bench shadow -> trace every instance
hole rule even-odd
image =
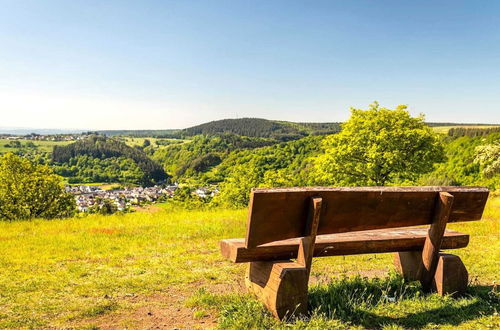
[[[468,321],[493,314],[500,308],[500,296],[492,286],[473,285],[469,287],[466,295],[460,298],[431,296],[424,294],[417,282],[407,283],[400,277],[394,275],[384,279],[368,279],[359,277],[334,281],[325,285],[313,286],[309,292],[309,312],[313,315],[320,315],[329,319],[337,319],[343,322],[372,329],[393,325],[408,328],[419,329],[431,324],[456,326]],[[374,312],[377,308],[382,314],[405,315],[403,316],[385,316]],[[405,313],[404,310],[425,309],[425,310],[413,313]],[[390,309],[388,313],[383,309]]]

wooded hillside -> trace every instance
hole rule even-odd
[[[338,132],[340,129],[340,123],[298,123],[282,121],[276,121],[257,118],[243,118],[239,119],[226,119],[210,122],[184,129],[182,132],[188,136],[192,136],[202,134],[209,135],[225,133],[229,133],[252,137],[259,137],[270,138],[282,141],[286,141],[298,139],[308,135],[331,134]]]
[[[134,183],[139,183],[145,185],[150,185],[167,179],[167,176],[161,165],[149,158],[142,149],[131,147],[120,141],[102,136],[93,135],[86,139],[64,146],[55,146],[52,155],[52,161],[57,164],[56,171],[60,174],[67,177],[77,177],[79,181],[85,182],[91,180],[103,182],[117,181],[121,182],[130,180]]]

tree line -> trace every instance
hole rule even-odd
[[[494,127],[480,128],[476,127],[472,128],[468,127],[456,127],[450,128],[448,132],[448,136],[455,137],[465,137],[463,136],[472,137],[483,137],[488,135],[494,133],[500,132],[500,126],[496,126],[498,127]]]
[[[500,132],[493,131],[484,136],[443,136],[432,131],[422,116],[412,117],[403,105],[390,110],[374,103],[367,110],[351,109],[351,118],[342,125],[339,133],[328,135],[310,135],[296,140],[280,142],[272,138],[242,136],[230,133],[199,135],[184,143],[164,146],[155,150],[149,140],[135,149],[116,139],[100,136],[93,136],[66,146],[56,146],[52,154],[52,160],[55,171],[71,180],[90,182],[111,180],[121,182],[133,181],[145,185],[157,183],[169,177],[186,185],[174,199],[187,199],[189,204],[231,207],[243,207],[247,205],[251,188],[258,187],[293,186],[434,185],[485,185],[493,189],[500,187]],[[9,153],[0,158],[0,218],[9,220],[37,217],[47,218],[62,217],[72,214],[71,199],[64,193],[61,178],[45,165],[34,163]],[[219,191],[214,197],[195,201],[191,188],[209,185],[217,186]],[[151,160],[143,149],[153,154]]]
[[[95,167],[99,167],[103,177],[107,176],[106,183],[116,177],[112,174],[114,167],[118,170],[122,169],[131,172],[132,177],[137,178],[131,183],[135,183],[147,186],[160,182],[165,181],[168,177],[162,166],[158,163],[148,157],[142,149],[131,147],[120,141],[100,135],[94,135],[87,138],[65,146],[55,146],[52,153],[52,161],[60,168],[65,167],[70,169],[69,172],[60,172],[68,175],[72,175],[71,168],[74,164],[79,164],[83,167],[77,169],[79,172],[87,170],[96,172]],[[126,159],[129,159],[134,162],[137,168],[129,162],[127,164]],[[94,159],[101,160],[109,160],[106,162],[94,161]],[[138,168],[141,172],[139,179]],[[90,177],[93,175],[84,175],[83,176]],[[120,167],[123,163],[126,167]]]

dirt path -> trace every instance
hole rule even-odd
[[[149,296],[139,296],[128,298],[123,303],[130,307],[118,309],[118,311],[109,313],[98,317],[84,320],[76,326],[92,326],[101,329],[208,329],[216,327],[216,319],[215,315],[206,315],[198,319],[194,317],[194,310],[185,306],[185,299],[187,298],[174,290],[170,292],[160,293]]]
[[[162,210],[162,208],[158,206],[154,205],[146,205],[142,206],[137,206],[133,208],[136,212],[147,213],[156,213]]]
[[[125,306],[113,312],[93,318],[89,318],[81,321],[74,327],[88,327],[92,326],[101,329],[211,329],[217,326],[217,315],[213,314],[204,315],[198,318],[194,316],[197,309],[186,307],[185,302],[199,288],[203,286],[203,283],[192,283],[187,287],[171,287],[162,292],[153,295],[122,298],[120,305]],[[232,292],[245,292],[243,277],[239,283],[230,285],[226,284],[218,284],[210,286],[210,292],[221,294]]]
[[[211,329],[217,327],[217,315],[213,314],[204,315],[199,318],[195,317],[196,309],[190,308],[185,306],[186,301],[198,288],[203,286],[203,283],[191,283],[189,287],[177,288],[173,287],[169,288],[163,292],[147,296],[138,296],[122,298],[120,305],[125,306],[117,310],[98,317],[83,320],[76,325],[78,327],[85,326],[87,327],[92,326],[102,329]],[[239,283],[228,285],[221,284],[210,286],[209,291],[216,294],[223,294],[233,292],[245,292],[243,278]],[[310,279],[310,285],[314,285],[320,283],[325,283],[331,279],[331,274],[323,274],[319,276],[312,275]],[[368,277],[382,276],[387,272],[383,270],[373,270],[360,273],[354,272],[357,274]]]

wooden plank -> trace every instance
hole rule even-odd
[[[447,191],[454,196],[454,204],[450,217],[449,222],[480,220],[489,193],[487,188],[479,187],[364,187],[342,188],[310,187],[308,188],[290,188],[256,189],[252,190],[247,226],[246,245],[249,249],[266,243],[303,236],[304,220],[307,215],[309,198],[316,196],[323,198],[322,220],[318,229],[318,235],[388,228],[392,228],[430,224],[432,220],[433,211],[436,198],[439,192]]]
[[[304,266],[307,270],[307,277],[308,279],[311,269],[312,261],[314,250],[315,242],[317,234],[317,230],[320,220],[320,214],[322,206],[322,199],[318,197],[313,197],[310,202],[310,207],[307,221],[305,231],[304,233],[305,237],[301,238],[298,251],[297,263]]]
[[[245,281],[248,290],[256,295],[266,306],[275,317],[281,319],[296,316],[304,316],[307,312],[308,284],[309,275],[306,268],[296,262],[286,261],[279,261],[275,262],[250,262]]]
[[[440,192],[438,196],[433,217],[433,222],[428,231],[424,245],[422,255],[422,263],[419,270],[418,276],[420,279],[422,286],[425,291],[430,291],[437,265],[439,252],[442,244],[442,240],[451,212],[454,200],[454,197],[450,194],[446,192]]]
[[[422,251],[427,233],[427,228],[406,228],[404,229],[390,229],[376,230],[330,235],[321,235],[317,236],[314,250],[314,257],[346,255],[373,253],[401,252],[406,251]],[[220,242],[222,256],[236,263],[259,261],[285,260],[297,257],[297,250],[299,245],[300,239],[297,238],[274,242],[266,244],[253,248],[246,248],[244,238],[237,239],[227,239]],[[450,230],[446,230],[443,239],[441,249],[455,249],[467,247],[469,240],[469,235]]]
[[[434,276],[433,287],[440,296],[448,295],[459,296],[466,293],[468,282],[468,271],[460,258],[455,255],[444,253],[439,253],[436,271]]]

